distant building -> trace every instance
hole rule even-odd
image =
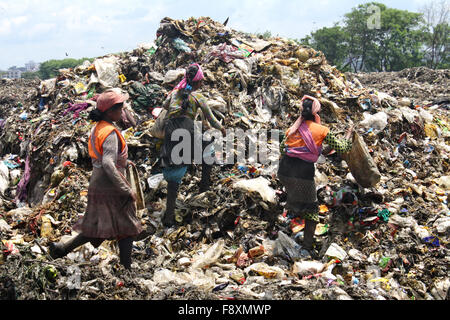
[[[15,66],[12,67],[8,69],[6,78],[13,79],[19,79],[22,77],[22,73],[25,72],[26,72],[26,68],[18,68]]]
[[[11,67],[6,71],[1,71],[0,69],[0,78],[5,79],[3,78],[14,79],[18,79],[22,78],[22,73],[27,72],[35,72],[39,71],[41,63],[36,63],[33,61],[31,61],[27,63],[26,62],[25,67],[19,67],[15,66]]]
[[[34,72],[39,71],[40,65],[40,64],[33,61],[29,61],[29,62],[25,64],[26,73],[27,72]]]

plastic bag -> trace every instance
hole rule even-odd
[[[261,196],[264,201],[267,201],[276,204],[276,193],[274,189],[269,186],[270,182],[266,179],[262,177],[257,177],[259,178],[248,180],[241,180],[234,183],[233,187],[238,189],[242,189],[249,192],[258,192]]]
[[[6,190],[9,186],[9,170],[7,166],[2,162],[0,162],[0,194],[4,194]]]
[[[118,65],[117,58],[113,57],[107,57],[102,59],[97,59],[94,61],[95,69],[97,73],[98,79],[100,84],[107,88],[112,87],[117,87],[119,84],[119,80]]]
[[[180,51],[186,52],[187,53],[191,53],[192,50],[189,47],[186,43],[186,42],[181,39],[181,38],[177,38],[173,40],[173,44],[176,49]]]
[[[292,260],[300,258],[301,256],[300,254],[301,246],[288,236],[284,233],[281,230],[278,234],[278,238],[275,242],[273,253],[277,256],[286,256],[286,255]]]
[[[343,260],[347,257],[347,255],[346,251],[336,244],[334,243],[332,243],[327,250],[325,254],[327,256],[334,258],[336,258],[342,261]]]
[[[381,180],[381,175],[374,161],[369,153],[368,149],[365,143],[361,137],[354,131],[353,140],[353,145],[351,151],[341,156],[346,161],[351,172],[356,181],[364,188],[374,187]]]
[[[325,269],[327,265],[321,262],[317,261],[300,261],[302,262],[298,262],[294,263],[292,272],[296,274],[301,274],[301,275],[310,273],[315,274],[321,273]]]
[[[381,131],[385,129],[388,123],[388,119],[387,114],[383,112],[379,112],[379,113],[372,115],[368,113],[364,113],[364,115],[365,119],[361,122],[360,121],[360,125],[366,128],[372,128],[376,130],[380,130]]]
[[[205,253],[205,254],[195,257],[193,262],[192,263],[192,269],[200,269],[206,266],[208,266],[216,262],[220,257],[222,253],[224,246],[224,241],[225,240],[221,239],[220,240],[209,248]]]
[[[178,80],[180,80],[184,77],[185,73],[185,70],[183,69],[179,69],[175,70],[170,70],[165,74],[163,84],[167,84],[175,82]]]
[[[148,184],[150,189],[157,189],[162,181],[164,180],[164,176],[161,172],[161,174],[157,174],[152,176],[147,179]]]
[[[255,272],[262,276],[263,276],[267,279],[281,279],[284,275],[284,271],[280,268],[274,266],[270,266],[263,262],[260,263],[256,263],[251,265],[244,270],[247,274],[250,270],[251,271]]]

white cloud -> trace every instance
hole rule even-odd
[[[35,25],[34,25],[30,28],[24,31],[23,34],[28,37],[33,37],[38,36],[49,37],[48,33],[53,30],[57,29],[57,25],[53,23],[39,23]]]
[[[19,17],[15,17],[8,19],[8,18],[0,20],[0,35],[8,35],[15,31],[18,27],[28,21],[28,17],[24,16],[17,16]]]
[[[11,31],[11,22],[7,19],[5,19],[0,21],[0,36],[3,35],[8,35]]]
[[[26,16],[18,16],[20,17],[16,17],[12,19],[11,20],[13,24],[13,25],[18,26],[28,21],[28,17]]]

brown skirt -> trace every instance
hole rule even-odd
[[[87,237],[93,238],[115,240],[136,236],[143,230],[140,222],[136,215],[136,208],[135,203],[130,196],[121,194],[108,177],[102,168],[94,168],[90,181],[88,192],[88,201],[86,213],[76,224],[73,229]]]

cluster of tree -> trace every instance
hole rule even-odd
[[[77,66],[81,65],[84,61],[88,60],[92,62],[95,60],[92,58],[73,59],[68,58],[69,59],[57,60],[50,60],[45,62],[40,65],[40,70],[35,73],[31,73],[31,75],[26,75],[32,77],[32,78],[36,76],[44,80],[56,77],[59,69],[71,68],[75,68]]]
[[[433,1],[418,13],[390,8],[383,4],[373,2],[360,5],[347,14],[341,22],[336,24],[332,27],[325,27],[314,32],[299,41],[323,52],[329,61],[343,71],[363,72],[397,71],[407,68],[421,66],[426,66],[433,69],[444,69],[450,67],[449,49],[450,45],[449,37],[450,33],[449,18],[450,6],[448,0]]]

